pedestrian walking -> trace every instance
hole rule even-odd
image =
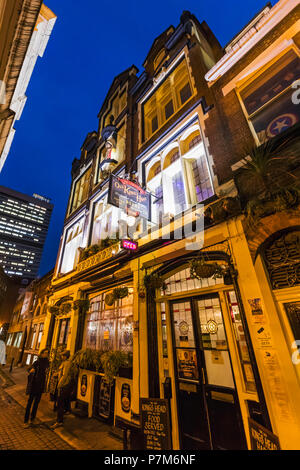
[[[63,361],[60,366],[58,371],[59,375],[59,379],[57,387],[57,420],[51,428],[54,429],[63,426],[64,413],[70,411],[70,403],[71,395],[73,387],[73,382],[70,373],[71,362],[70,357],[70,351],[66,350],[61,355]]]
[[[37,360],[34,362],[29,370],[28,382],[26,392],[29,396],[26,408],[24,420],[24,427],[28,427],[33,424],[35,419],[39,403],[45,390],[46,376],[47,370],[49,367],[49,358],[48,360],[49,353],[48,349],[41,350],[41,352]]]
[[[5,342],[1,339],[0,340],[0,366],[4,366],[6,363],[6,346]]]

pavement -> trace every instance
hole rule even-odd
[[[64,426],[51,431],[50,426],[56,422],[56,414],[53,409],[53,403],[49,399],[49,394],[43,394],[41,401],[38,408],[36,422],[33,427],[23,429],[24,413],[28,398],[25,393],[27,381],[27,369],[18,367],[9,372],[9,366],[0,369],[0,450],[123,450],[121,435],[111,426],[94,418],[79,417],[72,402],[72,412],[64,417]]]

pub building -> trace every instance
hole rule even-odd
[[[141,74],[134,65],[114,79],[99,114],[99,129],[88,134],[81,150],[81,158],[73,162],[71,192],[53,280],[45,329],[51,332],[51,347],[65,346],[73,353],[81,349],[120,351],[133,354],[132,375],[117,374],[112,386],[101,371],[81,370],[78,383],[78,402],[86,404],[88,415],[113,420],[113,425],[130,431],[132,448],[165,449],[255,449],[255,436],[264,435],[266,448],[299,449],[299,383],[300,363],[295,341],[299,338],[299,192],[288,176],[299,174],[299,156],[296,143],[299,132],[299,106],[294,98],[296,80],[300,78],[298,0],[280,0],[274,6],[266,5],[223,49],[207,25],[188,12],[183,12],[178,27],[171,26],[155,39],[145,59]],[[283,152],[287,170],[274,179],[271,194],[266,190],[271,179],[265,171],[265,181],[256,177],[248,163],[271,148]],[[160,409],[169,410],[169,418],[156,416],[163,424],[163,433],[146,433],[142,414],[158,403],[156,399],[165,399]],[[141,410],[140,399],[150,399]]]

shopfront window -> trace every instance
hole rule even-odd
[[[22,335],[23,333],[22,332],[18,332],[18,334],[17,332],[14,340],[13,346],[19,348],[21,343]]]
[[[241,91],[240,95],[244,105],[247,116],[253,127],[261,143],[281,133],[300,121],[300,112],[299,105],[293,104],[292,95],[295,90],[291,87],[295,81],[299,80],[300,76],[300,59],[296,52],[292,49],[281,57],[277,62],[270,67]]]
[[[36,349],[39,349],[41,342],[42,337],[44,328],[44,324],[42,322],[39,326],[38,338],[37,340]]]
[[[57,346],[66,346],[67,344],[69,331],[70,325],[70,318],[60,319],[59,330],[58,338],[57,342]]]
[[[200,289],[206,287],[211,287],[215,286],[224,282],[223,278],[219,278],[215,279],[211,278],[204,278],[200,280],[191,278],[190,270],[187,266],[187,268],[180,271],[165,280],[166,290],[161,292],[162,295],[168,295],[191,290]]]
[[[106,297],[109,292],[101,294],[90,299],[90,310],[87,315],[85,328],[84,341],[83,340],[84,347],[99,350],[121,350],[125,352],[132,352],[133,344],[133,331],[132,327],[133,317],[133,289],[129,288],[129,295],[122,299],[116,300],[112,305],[108,305],[105,301]]]
[[[10,346],[12,343],[13,335],[11,332],[8,336],[7,343],[6,344]]]
[[[31,342],[30,349],[34,349],[35,348],[35,344],[36,340],[37,332],[38,325],[36,323],[33,327],[33,331],[32,338]]]

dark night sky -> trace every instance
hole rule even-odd
[[[20,121],[16,123],[16,133],[11,150],[0,176],[0,184],[30,195],[37,193],[51,198],[54,204],[54,208],[40,268],[40,276],[44,274],[54,267],[60,237],[62,230],[70,185],[70,173],[72,160],[80,155],[80,148],[88,131],[97,130],[97,114],[114,77],[134,63],[142,73],[142,64],[155,38],[171,25],[178,26],[182,10],[190,10],[200,21],[205,20],[217,37],[223,47],[266,4],[267,0],[232,0],[218,1],[184,0],[121,1],[85,0],[45,0],[46,5],[54,11],[58,18],[43,58],[39,58],[27,91],[28,100]]]

